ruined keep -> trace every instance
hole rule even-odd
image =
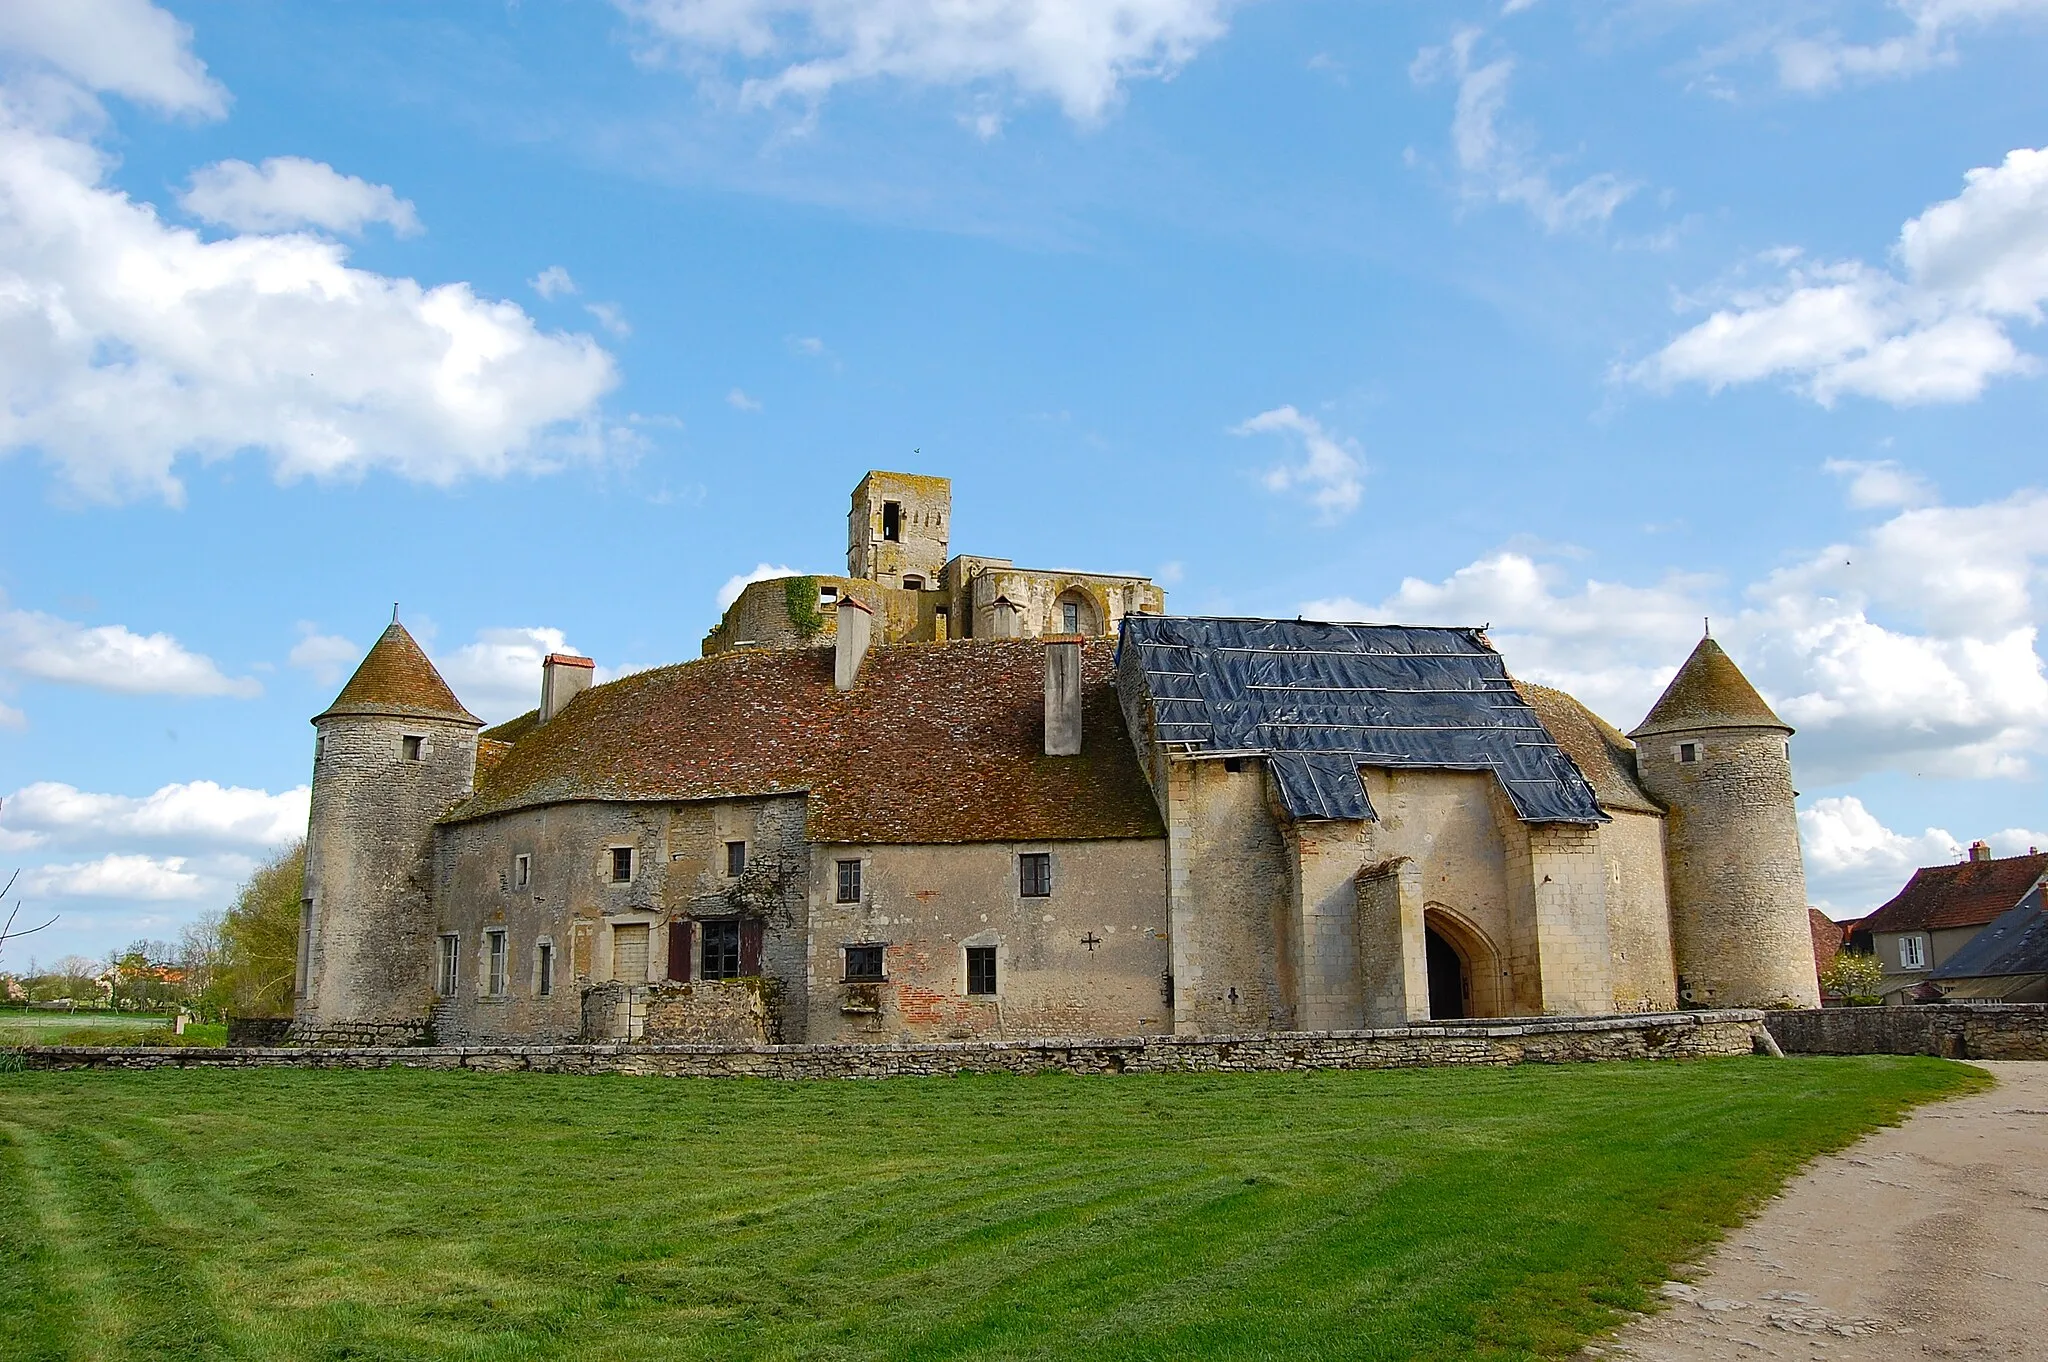
[[[482,731],[395,618],[332,706],[319,715],[294,1040],[300,1044],[930,1040],[1323,1032],[1461,1017],[1572,1016],[1811,1001],[1813,978],[1784,726],[1711,642],[1696,651],[1631,741],[1563,693],[1516,682],[1479,630],[1167,617],[1163,593],[1144,578],[1036,570],[949,553],[950,485],[942,479],[874,471],[854,490],[844,578],[789,578],[751,584],[705,641],[703,658],[596,684],[589,658],[545,660],[534,711]]]

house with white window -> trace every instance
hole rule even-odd
[[[2048,874],[2048,856],[2031,849],[2025,856],[1995,857],[1987,842],[1973,842],[1965,860],[1957,864],[1918,869],[1900,893],[1858,924],[1858,936],[1868,935],[1875,957],[1886,970],[1882,993],[1887,1003],[1926,1001],[1942,991],[1929,983],[1929,976],[1943,966],[1984,929],[2019,904]]]

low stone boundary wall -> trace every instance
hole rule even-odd
[[[634,1044],[430,1047],[175,1048],[31,1047],[19,1051],[27,1068],[41,1069],[252,1068],[415,1068],[702,1077],[748,1076],[781,1079],[866,1078],[1059,1071],[1086,1074],[1374,1069],[1443,1065],[1492,1066],[1622,1059],[1692,1058],[1756,1053],[1772,1048],[1759,1010],[1724,1010],[1575,1019],[1544,1018],[1450,1023],[1378,1030],[1238,1036],[1051,1039],[888,1045],[841,1044],[744,1047]]]
[[[1787,1054],[1928,1054],[1960,1059],[2048,1060],[2048,1004],[1950,1004],[1886,1007],[1851,1007],[1766,1013],[1766,1025]]]

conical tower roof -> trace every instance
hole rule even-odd
[[[1789,733],[1793,731],[1773,711],[1716,641],[1706,636],[1683,665],[1643,722],[1628,736],[1635,738],[1677,732],[1730,728],[1776,728]]]
[[[367,715],[426,718],[453,721],[481,727],[483,723],[464,708],[408,631],[394,618],[334,701],[315,721],[346,715]]]

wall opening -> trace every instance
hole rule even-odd
[[[897,502],[884,502],[882,510],[882,539],[887,542],[899,542],[901,538],[901,509]]]
[[[1467,1016],[1470,987],[1469,973],[1464,958],[1450,942],[1434,929],[1426,929],[1426,944],[1430,1015],[1433,1020],[1455,1019]]]
[[[1499,953],[1485,934],[1451,910],[1439,904],[1429,904],[1425,911],[1425,941],[1431,1017],[1437,1020],[1505,1015],[1501,1000],[1508,995]]]

